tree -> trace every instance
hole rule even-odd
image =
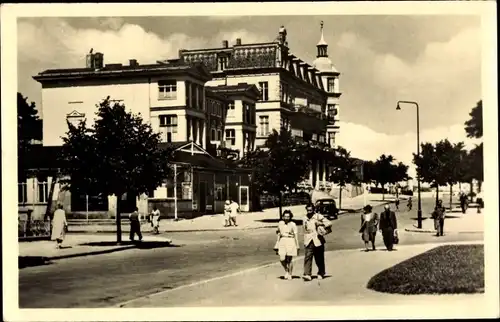
[[[478,188],[481,192],[481,182],[484,180],[483,175],[483,161],[484,163],[483,154],[483,147],[482,143],[471,150],[467,158],[468,159],[465,163],[469,165],[469,169],[465,170],[470,172],[470,178],[471,186],[472,188],[472,179],[478,180]],[[465,122],[465,129],[468,138],[482,138],[483,134],[483,127],[482,120],[483,122],[482,111],[482,99],[477,104],[471,111],[469,114],[471,118]]]
[[[18,91],[17,96],[17,124],[18,146],[18,175],[21,175],[24,171],[24,157],[30,147],[32,140],[42,140],[41,125],[41,121],[38,116],[38,112],[34,102],[28,103],[27,98],[22,96]]]
[[[447,165],[442,161],[444,152],[443,148],[444,144],[439,142],[435,145],[428,143],[421,144],[421,150],[420,157],[413,153],[414,162],[417,167],[417,174],[423,182],[430,183],[432,187],[436,187],[436,204],[439,199],[439,186],[447,184],[447,182],[443,168]]]
[[[461,166],[463,162],[464,148],[464,143],[460,142],[456,144],[452,144],[446,139],[436,143],[436,151],[442,152],[437,157],[442,166],[440,168],[442,172],[441,175],[443,179],[450,187],[450,198],[449,196],[450,209],[452,209],[452,203],[453,185],[460,181],[463,176],[462,171],[464,170]]]
[[[350,152],[343,148],[339,146],[335,152],[335,155],[331,174],[330,175],[329,180],[339,185],[339,209],[341,209],[342,195],[342,189],[348,184],[357,183],[359,180],[356,170],[357,165],[354,159],[350,157]]]
[[[395,161],[392,155],[387,156],[383,154],[374,162],[374,180],[376,183],[381,185],[382,189],[383,196],[383,200],[385,200],[385,195],[384,186],[388,183],[393,183],[397,181],[395,181],[396,175],[396,167],[391,163]]]
[[[279,213],[281,218],[282,210],[282,196],[285,191],[289,191],[296,187],[298,183],[306,178],[310,163],[307,152],[309,148],[305,145],[299,144],[292,136],[290,131],[282,127],[279,133],[275,129],[269,136],[266,141],[264,149],[258,149],[255,151],[249,151],[243,159],[242,164],[253,169],[253,180],[257,191],[266,192],[279,198]]]
[[[404,164],[400,161],[397,165],[393,166],[393,178],[391,178],[393,182],[394,183],[395,183],[407,180],[409,178],[407,173],[409,167]],[[396,191],[396,196],[400,196],[399,195],[398,187],[397,186]]]
[[[84,121],[75,127],[68,122],[69,129],[64,139],[62,158],[67,164],[63,173],[69,177],[68,186],[71,191],[78,191],[90,194],[115,195],[117,199],[116,215],[117,235],[117,242],[121,244],[121,224],[120,199],[126,193],[140,194],[149,192],[159,186],[170,174],[169,161],[173,151],[159,149],[160,137],[158,133],[154,133],[150,125],[144,123],[141,116],[126,112],[125,106],[118,103],[110,105],[109,97],[97,105],[96,119],[94,126],[89,129]]]
[[[483,127],[482,120],[483,122],[482,111],[482,100],[480,100],[477,104],[471,111],[469,114],[470,115],[470,119],[465,122],[465,129],[468,138],[481,138],[483,134]]]

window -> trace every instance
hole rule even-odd
[[[159,116],[160,122],[160,131],[165,142],[172,142],[173,140],[174,133],[177,133],[177,127],[178,129],[177,120],[177,115],[161,115]]]
[[[269,116],[259,116],[259,135],[262,136],[268,136],[269,134]]]
[[[335,145],[335,134],[334,132],[330,132],[329,134],[328,132],[328,139],[330,147],[334,147]]]
[[[219,141],[222,139],[222,130],[217,130],[217,135],[216,140]]]
[[[213,127],[211,130],[211,139],[212,141],[216,140],[216,131]]]
[[[327,91],[330,92],[334,92],[335,90],[335,78],[331,77],[327,79]]]
[[[22,203],[23,204],[27,202],[27,183],[25,182],[21,182],[23,183],[18,183],[18,203]]]
[[[222,56],[218,58],[218,70],[221,71],[227,68],[228,58],[226,56]]]
[[[234,101],[228,103],[228,112],[227,117],[229,118],[233,118],[235,117],[234,112],[235,114],[235,105]]]
[[[303,130],[299,129],[292,129],[291,132],[292,136],[294,136],[302,138],[303,136]]]
[[[266,82],[259,82],[260,92],[261,90],[261,95],[260,99],[263,101],[268,101],[269,99],[269,88],[267,80]]]
[[[171,80],[167,81],[160,81],[158,82],[159,92],[159,99],[176,99],[177,97],[177,88],[176,81],[174,80]]]
[[[317,141],[317,134],[315,133],[312,134],[312,139],[313,141]]]
[[[324,135],[320,135],[319,138],[319,142],[324,143],[325,143],[325,136]]]
[[[191,106],[191,83],[188,81],[186,81],[186,106],[189,107]]]
[[[48,200],[48,180],[47,176],[40,176],[37,178],[37,182],[38,202],[40,203],[46,203]]]
[[[289,102],[289,88],[288,84],[284,83],[281,83],[281,101],[287,103]]]
[[[204,110],[203,102],[204,88],[203,86],[195,85],[197,89],[197,108],[201,110]]]
[[[227,145],[234,146],[235,144],[235,130],[233,129],[228,129],[225,131],[226,141],[225,139]]]
[[[280,127],[283,128],[283,127],[287,129],[290,129],[290,124],[289,120],[285,117],[282,117],[280,120]]]

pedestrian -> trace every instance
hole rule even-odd
[[[52,227],[51,240],[56,240],[56,249],[62,249],[62,243],[65,237],[68,224],[66,219],[66,215],[62,205],[60,203],[54,213],[52,223]]]
[[[280,258],[280,261],[285,271],[284,279],[291,280],[293,275],[293,257],[296,257],[298,255],[298,251],[300,247],[298,241],[298,233],[296,224],[292,221],[293,217],[293,213],[289,210],[285,210],[282,215],[282,219],[279,221],[278,226],[277,232],[278,238],[277,244],[278,254]]]
[[[382,234],[384,243],[388,251],[392,251],[395,239],[397,236],[397,220],[395,212],[391,211],[389,205],[384,205],[384,211],[380,214],[380,218],[379,227]]]
[[[442,200],[438,200],[438,202],[432,214],[432,218],[434,219],[434,227],[436,231],[436,236],[443,236],[444,232],[444,228],[445,210],[444,206],[442,204]]]
[[[236,227],[238,226],[236,221],[236,217],[237,215],[240,211],[238,203],[231,199],[230,200],[230,207],[229,220],[230,224],[232,224]]]
[[[481,191],[478,191],[477,196],[476,194],[477,211],[478,214],[481,213],[481,209],[484,207],[484,203],[482,193]]]
[[[230,200],[226,200],[225,202],[224,211],[224,217],[225,223],[224,227],[227,227],[231,225],[230,218],[231,208],[231,204]]]
[[[412,197],[410,196],[407,203],[407,207],[408,211],[411,211],[412,209]]]
[[[465,214],[467,206],[467,199],[468,199],[465,193],[464,192],[460,192],[460,196],[459,197],[461,209],[463,214]]]
[[[158,210],[156,205],[154,205],[153,208],[153,210],[151,214],[151,220],[154,234],[159,234],[159,227],[160,215],[160,211]]]
[[[377,214],[372,212],[372,205],[367,205],[363,208],[364,214],[361,215],[361,226],[359,231],[363,240],[365,244],[365,249],[368,253],[369,249],[369,243],[371,242],[372,246],[372,250],[376,251],[375,243],[375,239],[377,230],[378,220]]]
[[[141,225],[139,215],[138,209],[136,206],[134,212],[129,215],[130,225],[130,240],[133,241],[136,233],[139,238],[139,241],[142,241]]]
[[[397,196],[395,202],[395,206],[397,211],[399,211],[399,207],[400,201],[399,196]]]
[[[324,236],[318,233],[318,227],[322,226],[327,227],[331,227],[331,222],[322,215],[315,212],[313,203],[309,203],[306,207],[307,214],[303,220],[305,253],[304,258],[304,272],[303,279],[306,281],[311,281],[312,266],[313,256],[318,270],[317,279],[323,279],[326,273],[325,268],[325,262],[324,255],[325,249],[324,244],[326,243]]]

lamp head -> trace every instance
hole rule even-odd
[[[397,105],[396,110],[401,110],[400,104],[398,101]]]

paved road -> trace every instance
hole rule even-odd
[[[110,254],[61,260],[45,266],[31,267],[20,270],[19,287],[19,302],[21,308],[59,308],[82,307],[106,307],[138,297],[187,284],[229,274],[236,271],[277,261],[277,257],[272,250],[276,237],[272,228],[255,230],[207,232],[171,233],[165,235],[172,239],[176,247],[170,247],[151,249],[134,249]],[[352,249],[363,247],[358,231],[360,220],[360,214],[348,214],[334,221],[334,232],[327,238],[327,250]],[[436,238],[428,234],[404,234],[401,238],[401,246],[405,245],[436,242]],[[446,241],[471,240],[483,239],[482,234],[451,234],[439,240]],[[409,223],[416,214],[415,209],[410,213],[403,211],[399,213],[400,226]],[[423,200],[424,214],[428,213],[432,205],[432,199]],[[380,235],[377,244],[383,248]],[[375,211],[380,213],[381,207],[376,207]],[[295,214],[296,219],[303,214]]]

